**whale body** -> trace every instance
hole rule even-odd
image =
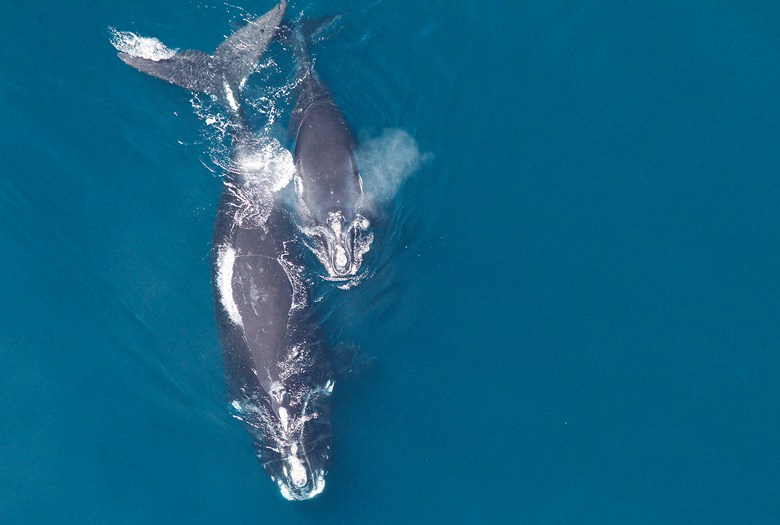
[[[213,299],[227,386],[235,416],[244,421],[265,470],[287,500],[304,500],[319,494],[324,488],[324,479],[329,463],[332,438],[330,416],[334,383],[332,357],[311,314],[311,296],[302,277],[303,267],[297,260],[292,228],[284,207],[276,202],[259,158],[268,154],[268,141],[256,137],[246,119],[240,89],[277,31],[287,6],[283,0],[278,5],[225,40],[212,55],[197,51],[183,51],[163,60],[153,60],[122,53],[118,56],[127,64],[143,72],[196,92],[208,93],[218,98],[230,113],[233,133],[230,166],[225,176],[214,225],[211,255]]]
[[[294,158],[296,169],[296,188],[305,216],[314,223],[314,232],[321,240],[324,253],[320,258],[330,275],[338,277],[353,275],[359,271],[361,254],[360,237],[369,226],[368,220],[360,213],[363,202],[363,186],[354,153],[355,140],[329,89],[316,72],[308,52],[314,33],[327,31],[342,15],[335,15],[318,20],[295,24],[291,28],[293,45],[299,64],[299,77],[296,100],[290,126],[295,137]]]
[[[246,425],[265,470],[287,499],[298,500],[311,498],[323,490],[325,474],[329,465],[332,436],[330,425],[331,395],[334,385],[332,360],[319,329],[310,317],[311,297],[301,275],[303,269],[295,260],[295,244],[287,241],[293,233],[284,208],[276,205],[266,211],[256,209],[257,200],[250,168],[235,171],[224,185],[217,211],[212,241],[212,284],[215,310],[226,378],[234,409]],[[234,157],[253,149],[254,136],[235,138]]]

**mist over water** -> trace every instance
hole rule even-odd
[[[432,152],[421,153],[418,144],[410,134],[402,129],[384,129],[380,135],[370,138],[362,137],[356,152],[366,198],[369,202],[382,201],[393,198],[396,194],[403,182],[423,167],[429,165],[433,160],[434,156]]]

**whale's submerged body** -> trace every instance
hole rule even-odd
[[[256,162],[259,157],[273,153],[272,144],[255,136],[248,125],[241,99],[240,88],[246,78],[257,66],[259,59],[279,27],[286,7],[284,0],[269,12],[253,21],[223,42],[212,55],[196,51],[182,51],[169,58],[157,61],[120,53],[120,58],[136,69],[193,91],[213,94],[229,110],[234,131],[230,168],[226,174],[215,220],[211,255],[214,304],[227,385],[233,408],[251,435],[264,469],[288,500],[305,500],[321,492],[329,463],[332,434],[330,425],[331,395],[334,385],[332,359],[316,323],[311,318],[311,297],[303,279],[289,220],[283,207],[274,200],[264,162]]]

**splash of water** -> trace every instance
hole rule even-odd
[[[110,39],[111,43],[118,51],[123,52],[129,55],[153,60],[157,61],[169,58],[176,54],[179,49],[171,49],[166,46],[156,38],[142,37],[131,32],[119,31],[112,27],[109,27]]]

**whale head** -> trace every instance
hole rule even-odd
[[[307,390],[301,398],[278,383],[271,390],[271,406],[250,408],[256,417],[240,418],[260,432],[254,443],[258,456],[266,473],[278,487],[282,496],[289,500],[304,500],[312,498],[323,491],[325,484],[325,476],[329,467],[332,432],[330,424],[330,397],[333,387],[333,381],[328,381],[324,386]]]
[[[302,227],[304,234],[314,242],[307,243],[323,265],[331,278],[341,279],[354,276],[359,272],[363,256],[369,249],[373,236],[369,230],[370,223],[368,219],[361,214],[357,207],[333,206],[323,210],[314,210],[305,205],[301,208],[310,222]]]
[[[341,210],[328,213],[326,221],[317,228],[322,239],[325,252],[326,266],[331,274],[338,277],[353,275],[358,271],[360,263],[360,254],[356,254],[358,238],[366,221],[362,217],[356,216],[351,217]]]
[[[368,231],[370,223],[361,212],[365,204],[362,183],[353,154],[347,149],[348,153],[339,156],[340,162],[334,161],[325,168],[319,165],[313,167],[299,158],[296,162],[297,173],[294,179],[299,202],[299,210],[304,223],[303,228],[305,232],[314,242],[310,244],[331,278],[341,279],[356,275],[360,269],[363,254],[368,250],[371,235]],[[301,141],[295,142],[298,149]],[[302,154],[296,149],[296,155]]]
[[[279,458],[272,462],[265,462],[264,468],[269,476],[277,485],[283,497],[289,500],[298,501],[310,499],[322,492],[325,485],[326,464],[327,456],[319,458],[311,454],[312,450],[306,450],[305,444],[298,442],[293,442],[282,450]]]

